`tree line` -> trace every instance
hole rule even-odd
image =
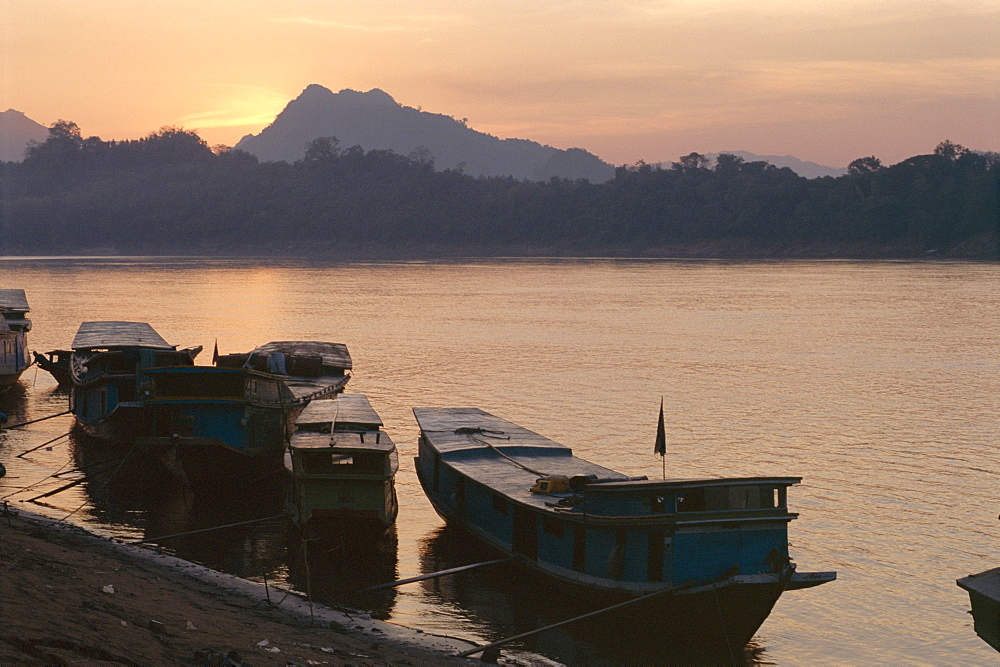
[[[932,151],[886,167],[875,156],[855,159],[845,176],[805,179],[791,170],[723,154],[713,163],[694,152],[666,166],[639,164],[617,167],[614,179],[600,184],[559,179],[537,182],[505,178],[474,178],[456,170],[435,171],[432,156],[424,151],[405,156],[388,151],[341,147],[334,137],[315,139],[298,162],[260,162],[248,153],[223,146],[211,147],[194,132],[169,126],[138,140],[118,141],[84,138],[75,122],[56,121],[46,141],[30,145],[22,162],[0,163],[0,253],[69,254],[83,253],[288,255],[350,257],[498,255],[768,257],[949,257],[997,260],[1000,256],[1000,154],[975,152],[945,140]]]

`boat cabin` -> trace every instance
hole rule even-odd
[[[82,322],[73,341],[69,368],[73,384],[71,406],[80,421],[87,424],[108,416],[120,406],[135,407],[135,403],[151,395],[153,382],[143,372],[157,367],[194,366],[193,357],[201,348],[179,350],[167,342],[147,323],[116,321]]]

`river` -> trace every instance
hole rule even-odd
[[[197,258],[1,258],[0,287],[26,289],[34,325],[28,347],[41,351],[68,346],[81,320],[147,321],[172,344],[206,347],[199,363],[209,363],[216,340],[221,353],[247,351],[270,340],[324,340],[348,344],[355,364],[348,391],[367,394],[400,450],[399,517],[395,534],[361,571],[312,573],[312,597],[327,600],[339,581],[398,579],[475,560],[482,555],[443,528],[412,472],[418,431],[410,409],[419,406],[477,406],[573,447],[576,454],[628,474],[660,476],[660,460],[652,453],[661,396],[667,422],[667,475],[676,477],[769,475],[802,476],[803,483],[789,490],[791,554],[802,571],[837,570],[837,582],[784,595],[754,640],[749,661],[783,665],[817,663],[996,664],[997,654],[973,633],[968,598],[954,579],[1000,565],[1000,265],[956,262],[517,260],[332,264],[318,262]],[[483,569],[353,601],[405,625],[485,642],[572,614],[566,602],[524,583],[516,570]],[[188,497],[111,480],[89,482],[22,506],[125,538],[153,537],[280,513],[283,500],[271,487],[220,489],[216,497]],[[305,585],[286,547],[281,520],[163,541],[180,556],[251,578]],[[8,468],[0,492],[12,505],[73,480],[72,474],[35,483],[84,459],[78,439],[66,437],[21,458],[15,455],[67,432],[73,422],[66,415],[0,435],[0,458]],[[636,661],[629,648],[599,644],[566,628],[522,643],[519,648],[575,665]],[[47,374],[32,368],[0,402],[12,423],[65,411],[68,399]]]

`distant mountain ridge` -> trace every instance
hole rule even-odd
[[[718,152],[705,155],[713,165],[719,154],[730,154],[742,158],[748,162],[766,162],[780,168],[787,167],[799,175],[806,178],[817,178],[826,176],[838,177],[847,173],[848,169],[831,167],[808,161],[801,160],[793,156],[759,155],[745,151],[722,151]]]
[[[311,84],[280,113],[271,124],[256,135],[246,135],[234,147],[255,155],[259,160],[295,162],[303,157],[307,143],[319,137],[337,137],[341,150],[357,145],[365,150],[388,149],[402,155],[420,155],[432,159],[437,170],[458,169],[471,176],[506,176],[537,181],[547,180],[554,176],[573,180],[584,178],[596,183],[614,178],[614,167],[581,148],[560,149],[523,139],[503,139],[469,128],[464,122],[447,115],[427,112],[398,104],[389,94],[379,89],[362,92],[346,89],[337,93],[317,84]]]
[[[0,113],[0,161],[17,162],[23,160],[26,149],[31,141],[44,142],[48,137],[48,128],[27,117],[25,113],[12,109]]]

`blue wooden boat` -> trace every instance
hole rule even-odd
[[[153,409],[145,402],[149,396],[151,383],[147,373],[153,369],[171,367],[192,367],[200,347],[181,350],[166,342],[148,323],[121,321],[92,321],[81,324],[73,340],[70,367],[71,382],[70,405],[77,423],[89,436],[134,445],[136,438],[150,434],[154,427]]]
[[[30,309],[23,289],[0,289],[0,351],[0,392],[16,383],[22,374],[32,363],[27,347],[26,335],[31,328],[31,320],[26,316]]]
[[[216,356],[216,366],[165,367],[147,370],[143,374],[147,381],[144,404],[150,409],[153,421],[149,432],[137,440],[138,444],[165,449],[178,475],[195,486],[234,480],[233,476],[279,468],[298,413],[312,401],[335,395],[344,390],[353,364],[344,344],[312,341],[280,341],[266,344],[246,354]]]
[[[364,394],[340,394],[336,398],[313,401],[298,415],[285,457],[285,466],[289,476],[288,509],[290,517],[305,538],[341,538],[352,541],[381,537],[395,521],[399,509],[393,480],[399,468],[396,448],[388,434],[381,430],[382,422]]]
[[[448,522],[466,530],[572,593],[609,604],[632,600],[636,602],[615,611],[610,627],[607,620],[600,626],[623,637],[638,631],[636,642],[647,636],[689,648],[738,651],[749,642],[784,591],[816,586],[836,579],[833,572],[798,573],[789,557],[787,524],[797,516],[786,508],[787,489],[801,480],[797,477],[708,478],[651,480],[631,477],[576,457],[568,447],[476,408],[414,408],[420,431],[416,468],[421,485],[437,512]]]

